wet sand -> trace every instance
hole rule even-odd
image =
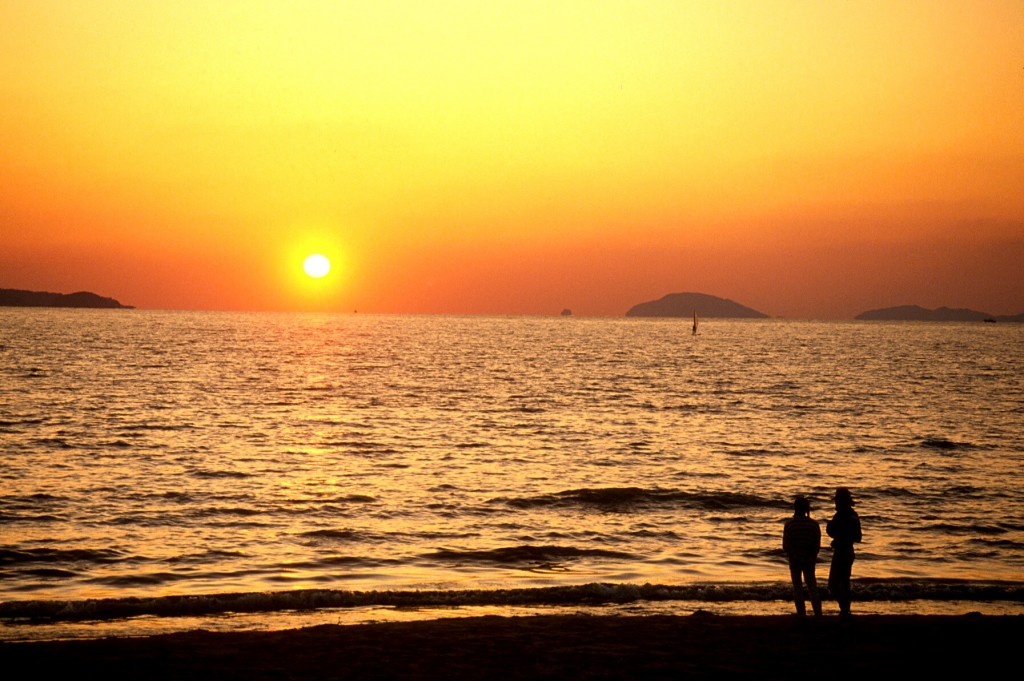
[[[972,679],[985,672],[1015,666],[1024,625],[1023,616],[856,616],[846,621],[834,616],[816,620],[784,616],[718,616],[701,613],[688,616],[655,616],[639,617],[581,616],[489,617],[343,626],[329,625],[289,631],[218,633],[198,631],[141,638],[112,638],[89,641],[7,643],[0,645],[0,661],[5,671],[47,678],[68,674],[73,678],[222,679],[704,679],[743,676],[790,679],[820,673],[856,677],[968,673]]]

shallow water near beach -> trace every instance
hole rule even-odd
[[[134,617],[218,617],[241,610],[268,614],[339,608],[341,613],[441,612],[445,608],[613,607],[657,610],[691,603],[768,612],[789,610],[781,531],[795,493],[810,495],[815,519],[828,520],[834,486],[852,487],[865,531],[854,572],[864,609],[885,612],[913,602],[919,611],[1021,611],[1024,570],[1024,325],[707,320],[693,337],[686,320],[417,316],[3,309],[0,316],[0,612],[6,637],[33,620],[119,623],[131,630]],[[825,582],[829,549],[825,545],[818,577]]]

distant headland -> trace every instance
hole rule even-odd
[[[963,308],[956,308],[940,307],[936,309],[927,309],[914,304],[891,307],[867,311],[857,315],[854,319],[869,321],[980,321],[1024,322],[1024,313],[1013,315],[994,316],[984,312]]]
[[[626,313],[626,317],[688,317],[695,314],[703,318],[767,318],[768,315],[730,300],[702,293],[670,293],[657,300],[645,302],[633,306]]]
[[[17,307],[57,307],[80,308],[125,309],[134,309],[133,306],[124,305],[112,298],[100,296],[94,293],[84,291],[67,294],[11,289],[0,289],[0,306]]]

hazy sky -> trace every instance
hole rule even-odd
[[[342,2],[3,0],[0,14],[0,287],[58,291],[92,290],[144,308],[329,309],[381,312],[517,313],[622,315],[630,305],[671,292],[698,291],[728,297],[776,316],[847,317],[865,309],[907,303],[972,307],[996,314],[1024,312],[1024,3],[1019,0],[690,1]],[[335,263],[331,276],[317,282],[301,274],[302,257],[320,251]]]

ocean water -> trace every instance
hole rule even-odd
[[[1024,612],[1024,325],[705,320],[697,337],[684,320],[0,309],[0,637],[65,636],[99,631],[142,632],[218,619],[224,626],[271,626],[289,614],[380,617],[489,608],[508,613],[555,607],[640,612],[696,607],[721,611],[787,612],[792,608],[780,533],[795,493],[811,496],[815,519],[828,520],[835,486],[852,488],[865,532],[854,568],[856,610]],[[826,537],[818,573],[823,585],[830,555]]]

